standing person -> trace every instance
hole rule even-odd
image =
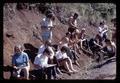
[[[55,64],[48,64],[48,61],[50,57],[50,53],[49,49],[46,48],[41,56],[41,54],[39,54],[36,56],[34,61],[34,65],[36,69],[36,76],[40,79],[45,79],[45,77],[44,73],[48,74],[47,75],[47,78],[50,79],[52,79],[52,74],[55,80],[56,78],[56,73],[54,68]]]
[[[75,14],[69,18],[68,23],[69,26],[68,31],[69,32],[72,34],[75,30],[77,27],[77,22],[78,14],[77,13],[73,13]]]
[[[43,43],[46,43],[44,42],[49,40],[51,43],[52,39],[52,30],[54,27],[54,25],[55,17],[53,13],[47,13],[45,19],[44,17],[41,23],[41,27],[42,33],[41,32]]]
[[[30,66],[28,54],[22,51],[22,46],[21,45],[17,45],[14,47],[14,51],[15,53],[12,58],[12,65],[15,70],[15,74],[14,72],[15,76],[19,77],[17,78],[21,77],[20,74],[22,69],[24,73],[24,78],[28,80],[29,80],[29,72]]]

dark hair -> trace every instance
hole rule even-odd
[[[105,39],[106,44],[107,42],[110,43],[110,39]]]
[[[52,46],[51,42],[49,41],[44,42],[49,46]]]
[[[73,13],[75,14],[73,15],[78,17],[78,14],[77,13]]]
[[[45,53],[50,54],[50,52],[48,48],[47,48],[43,51],[43,55]]]
[[[46,15],[46,17],[51,18],[53,17],[53,13],[50,13]]]
[[[62,52],[66,52],[67,51],[65,46],[64,45],[61,49]]]
[[[100,24],[100,25],[104,25],[105,23],[105,21],[101,21]]]
[[[69,32],[66,32],[66,36],[70,34]]]
[[[52,10],[48,9],[45,13],[46,16],[51,13],[52,13]]]
[[[100,38],[100,35],[98,34],[97,33],[95,37],[97,38]]]
[[[52,45],[55,51],[57,51],[59,46],[57,44],[53,44],[55,45]]]

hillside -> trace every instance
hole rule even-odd
[[[3,54],[4,67],[9,65],[10,67],[11,65],[11,60],[13,52],[13,49],[16,44],[21,44],[23,45],[25,50],[30,53],[29,57],[31,61],[31,70],[34,69],[33,65],[32,65],[34,58],[35,57],[39,47],[42,43],[40,39],[37,38],[40,37],[41,30],[40,29],[40,21],[41,21],[44,16],[45,18],[44,12],[47,8],[51,8],[55,14],[56,16],[56,26],[53,31],[53,44],[57,43],[65,34],[67,31],[67,29],[68,27],[66,22],[69,16],[74,12],[78,12],[79,14],[78,24],[80,31],[82,27],[86,28],[86,33],[88,34],[88,38],[93,37],[96,33],[97,28],[99,21],[103,18],[98,15],[100,15],[99,6],[100,4],[86,4],[82,3],[78,4],[67,3],[61,4],[63,3],[42,4],[30,4],[26,3],[25,6],[24,6],[18,10],[17,4],[15,3],[5,3],[3,9],[4,11],[3,16],[4,14],[3,20],[4,24],[3,25],[4,29],[3,27],[3,43],[4,47]],[[93,79],[89,77],[84,77],[87,75],[83,75],[87,70],[85,69],[91,65],[90,62],[91,61],[90,57],[83,53],[80,55],[80,59],[79,62],[81,67],[80,69],[80,73],[76,74],[72,76],[64,75],[61,77],[64,79],[88,79]],[[115,16],[115,5],[113,4],[105,4],[105,6],[102,2],[101,6],[102,5],[101,7],[108,9],[113,8],[113,16],[111,12],[111,17],[109,14],[105,19],[109,27],[109,28],[113,28],[111,23],[110,20],[111,18]],[[4,77],[5,79],[9,79],[10,75],[10,73],[9,71],[5,71],[4,73]],[[113,76],[114,77],[116,73],[115,72],[116,69],[115,64],[117,63],[112,63],[113,67],[110,69],[112,69],[114,73],[112,74]],[[97,76],[98,78],[100,74],[103,74],[100,72],[93,78],[94,80]],[[90,17],[89,13],[94,13]],[[96,9],[94,9],[94,6],[96,5]],[[102,10],[105,12],[106,14],[106,10]],[[94,25],[90,25],[90,21],[92,24]],[[92,73],[89,72],[90,75],[92,75]],[[111,35],[109,31],[109,36]],[[76,69],[78,68],[75,65]]]

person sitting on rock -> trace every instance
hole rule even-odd
[[[98,28],[98,31],[101,38],[100,41],[101,41],[100,45],[103,45],[102,42],[103,41],[107,38],[108,27],[105,23],[104,21],[102,22],[100,22],[100,24]]]
[[[68,72],[69,73],[73,73],[78,71],[74,69],[72,63],[71,59],[67,56],[66,51],[67,50],[63,47],[59,50],[60,49],[56,50],[55,58],[56,57],[59,64],[65,68]]]
[[[12,58],[12,65],[14,69],[14,73],[15,77],[20,78],[21,76],[21,72],[23,69],[24,74],[24,78],[28,80],[29,80],[29,71],[30,67],[29,58],[27,53],[23,52],[22,47],[21,45],[17,45],[14,47],[14,51],[15,53]]]
[[[48,64],[48,61],[50,57],[51,57],[50,52],[48,48],[46,48],[43,53],[44,54],[39,54],[35,57],[34,64],[36,71],[36,76],[40,79],[45,79],[45,72],[47,75],[47,79],[52,79],[52,74],[55,80],[56,79],[56,75],[55,68],[56,64]]]
[[[115,45],[112,43],[110,39],[106,39],[105,42],[105,46],[103,48],[104,54],[110,58],[111,57],[115,56],[115,52],[116,48],[115,50]]]
[[[48,48],[53,51],[52,52],[53,54],[51,55],[54,55],[51,42],[49,41],[45,41],[45,43],[44,43],[39,47],[37,55],[38,54],[42,54],[46,48]]]
[[[80,49],[83,49],[81,50],[86,49],[84,50],[88,49],[88,40],[84,37],[86,37],[86,32],[85,34],[86,30],[85,28],[82,28],[81,33],[77,28],[76,31],[76,35],[77,47],[79,53],[81,53]]]
[[[95,60],[99,61],[101,57],[98,53],[99,52],[102,50],[100,49],[104,47],[102,46],[98,43],[99,41],[99,35],[98,34],[94,37],[96,38],[92,38],[88,41],[89,43],[89,47],[93,54],[93,56],[95,59]]]
[[[68,32],[67,32],[65,37],[63,37],[59,43],[60,44],[60,48],[64,47],[66,50],[67,55],[73,62],[75,64],[79,67],[80,67],[77,61],[77,56],[75,55],[77,55],[74,50],[73,50],[71,46],[73,46],[73,44],[70,45],[70,40],[71,34]],[[71,42],[72,44],[72,41]]]

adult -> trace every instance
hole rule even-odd
[[[89,47],[92,52],[94,56],[92,56],[96,59],[95,60],[99,61],[101,59],[99,58],[103,58],[99,55],[99,51],[100,52],[102,47],[99,43],[99,35],[98,34],[94,37],[96,38],[91,38],[89,41]]]
[[[68,32],[67,32],[65,37],[63,37],[59,43],[60,43],[60,48],[64,47],[66,50],[67,55],[73,62],[75,64],[79,67],[80,67],[77,61],[77,54],[74,50],[74,46],[73,48],[75,42],[76,41],[72,39],[74,39],[72,35]]]
[[[59,49],[57,50],[56,51],[56,55],[55,55],[57,59],[59,64],[62,66],[64,66],[64,68],[69,72],[67,73],[77,72],[73,67],[71,59],[67,56],[66,51],[66,50],[63,46],[60,51]]]
[[[47,79],[52,79],[52,74],[55,80],[56,79],[56,75],[55,68],[54,69],[55,64],[48,64],[48,61],[50,57],[50,52],[48,48],[46,48],[41,56],[39,53],[35,58],[34,63],[34,64],[36,71],[36,76],[40,79],[45,79],[45,74],[44,73],[48,74],[47,75]]]
[[[49,41],[45,41],[45,43],[39,47],[38,54],[42,55],[45,49],[48,48],[51,52],[51,60],[53,58],[54,54],[54,53],[51,42]]]
[[[73,13],[75,14],[69,18],[68,23],[69,26],[68,31],[69,32],[72,34],[75,30],[77,27],[77,22],[78,14],[77,13]]]
[[[116,48],[115,50],[115,45],[112,43],[110,39],[106,39],[105,42],[105,47],[104,45],[103,50],[106,56],[107,55],[109,58],[115,56],[115,52]]]
[[[98,28],[98,31],[101,38],[100,40],[101,42],[105,40],[107,37],[108,27],[105,23],[104,21],[102,22],[100,22],[100,24]],[[103,45],[102,42],[101,45]]]
[[[77,38],[76,40],[77,40],[78,46],[80,46],[81,49],[85,49],[83,48],[83,45],[85,45],[86,44],[86,47],[88,45],[87,39],[85,37],[86,36],[86,33],[85,32],[86,32],[86,29],[85,28],[82,28],[81,32],[78,31],[78,30],[76,30],[77,37],[76,38]],[[86,48],[87,48],[87,47]]]
[[[29,71],[30,67],[28,54],[24,52],[23,53],[22,46],[20,45],[16,45],[14,48],[14,52],[15,52],[12,58],[12,65],[15,70],[14,73],[15,76],[19,78],[20,77],[22,77],[20,75],[22,70],[23,70],[24,76],[25,79],[28,80],[29,80]]]
[[[55,17],[53,13],[47,13],[46,17],[44,18],[43,19],[41,23],[41,27],[42,33],[41,32],[43,43],[49,40],[50,41],[52,41],[52,30],[54,27],[54,25]]]

